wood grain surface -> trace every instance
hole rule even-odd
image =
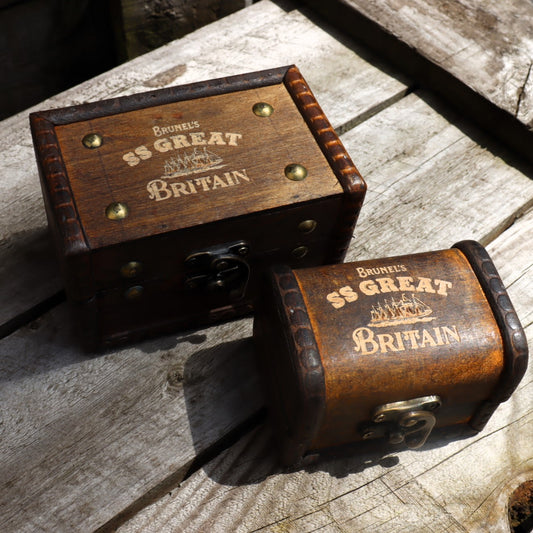
[[[326,410],[322,424],[311,445],[311,450],[360,440],[364,432],[363,428],[371,423],[374,409],[388,403],[435,395],[443,400],[436,415],[436,427],[469,423],[482,401],[487,400],[500,379],[504,365],[502,337],[486,297],[477,278],[464,255],[455,249],[436,252],[431,252],[300,270],[295,274],[309,314],[324,369]],[[394,318],[400,316],[395,312],[386,319],[375,320],[372,311],[391,308],[395,299],[428,312],[416,317],[413,311],[405,320]]]
[[[342,188],[282,82],[274,85],[171,104],[68,124],[57,128],[59,142],[84,230],[93,249],[252,213],[285,207],[299,201],[304,202],[341,193]],[[218,167],[195,175],[190,172],[180,180],[165,176],[164,163],[179,155],[203,154],[204,147],[219,162]],[[131,214],[121,222],[105,220],[105,209],[113,200],[127,203]],[[89,130],[99,132],[105,139],[101,149],[85,150],[80,141]],[[307,167],[308,177],[302,181],[288,180],[284,174],[285,167],[292,163],[299,163]],[[257,117],[251,110],[257,102],[269,102],[275,110],[271,117]],[[177,125],[192,125],[185,130],[165,134],[160,130]],[[173,182],[186,185],[179,190],[171,187]],[[135,156],[135,150],[143,146],[142,157]],[[130,164],[122,157],[131,155]],[[180,217],[174,216],[177,209]]]
[[[25,112],[1,123],[6,148],[0,153],[0,164],[5,177],[0,183],[0,249],[2,324],[26,316],[0,342],[1,454],[0,522],[2,531],[107,531],[122,524],[122,531],[345,531],[493,531],[505,515],[505,496],[532,470],[531,369],[509,401],[501,405],[483,432],[474,438],[435,440],[424,451],[371,451],[326,461],[312,468],[282,473],[275,465],[268,429],[256,417],[264,404],[253,356],[250,319],[162,338],[92,358],[82,354],[70,332],[67,306],[48,303],[49,312],[24,315],[62,289],[46,244],[46,224]],[[425,92],[405,96],[409,82],[402,81],[365,50],[298,10],[286,11],[269,1],[263,1],[41,104],[41,109],[91,101],[169,84],[183,83],[294,63],[298,64],[334,126],[345,133],[341,139],[369,184],[369,193],[347,258],[360,260],[449,247],[458,240],[474,238],[485,244],[503,278],[528,335],[532,339],[533,262],[528,244],[533,237],[533,188],[528,168]]]
[[[533,136],[533,83],[532,66],[533,48],[532,33],[533,7],[528,0],[513,0],[504,4],[496,1],[482,2],[471,0],[462,3],[418,0],[406,3],[389,0],[370,3],[358,0],[340,0],[327,5],[313,0],[306,0],[328,20],[333,21],[360,42],[379,53],[402,71],[444,98],[463,113],[475,120],[503,142],[531,160],[529,147]]]

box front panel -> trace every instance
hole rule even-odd
[[[437,414],[437,427],[468,422],[480,402],[487,398],[499,379],[503,366],[503,348],[499,330],[479,284],[463,254],[454,249],[443,251],[297,271],[296,275],[304,296],[319,347],[325,372],[327,403],[325,421],[314,444],[318,448],[359,440],[362,426],[371,420],[375,409],[385,404],[433,395],[439,396],[443,403]]]
[[[328,256],[330,243],[342,203],[342,195],[247,217],[233,219],[155,237],[96,251],[92,261],[93,274],[99,285],[93,304],[100,323],[101,338],[111,343],[142,338],[145,334],[208,323],[251,311],[251,305],[257,294],[257,282],[265,268],[276,263],[288,263],[295,268],[324,263]],[[209,264],[205,263],[201,255],[210,252]],[[197,267],[189,260],[195,257],[201,258]],[[217,270],[221,262],[229,265]]]

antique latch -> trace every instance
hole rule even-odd
[[[363,439],[371,439],[383,437],[388,438],[389,442],[394,444],[405,442],[408,448],[415,449],[421,447],[426,441],[436,423],[434,412],[443,404],[439,396],[434,395],[408,400],[385,404],[376,408],[372,415],[372,422],[364,424],[360,429]]]
[[[190,254],[185,260],[185,285],[188,290],[204,290],[212,292],[228,294],[231,299],[238,299],[244,296],[250,273],[250,268],[245,258],[249,253],[250,247],[244,240],[232,243],[219,245]]]

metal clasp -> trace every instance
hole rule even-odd
[[[185,260],[185,285],[188,290],[206,290],[211,292],[228,294],[231,299],[238,299],[244,296],[250,273],[250,268],[245,258],[249,253],[250,249],[248,244],[243,241],[225,244],[192,253]]]
[[[381,405],[375,409],[372,415],[372,422],[364,424],[361,428],[362,439],[369,439],[387,437],[390,442],[395,444],[405,442],[408,448],[415,449],[421,447],[426,441],[436,423],[436,418],[433,413],[441,406],[442,402],[439,396],[435,395]]]

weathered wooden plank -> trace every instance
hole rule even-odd
[[[401,254],[433,249],[447,248],[459,240],[474,239],[484,244],[488,243],[518,216],[533,204],[533,182],[502,157],[509,157],[504,150],[494,153],[482,146],[487,139],[475,131],[476,141],[464,132],[464,122],[456,116],[438,114],[435,110],[448,114],[448,110],[438,101],[424,91],[407,97],[344,135],[342,141],[359,163],[359,168],[368,185],[368,192],[347,258],[351,260]]]
[[[172,84],[184,83],[295,63],[299,65],[328,116],[334,125],[353,124],[402,96],[407,85],[372,65],[349,46],[340,42],[332,35],[315,25],[299,11],[287,12],[270,2],[263,1],[126,64],[42,103],[38,109],[57,107],[143,91]],[[0,130],[5,148],[0,154],[0,167],[7,179],[0,182],[0,275],[10,283],[0,285],[0,299],[5,303],[0,310],[0,326],[59,290],[62,284],[56,271],[56,265],[44,239],[46,224],[26,112],[4,121]]]
[[[75,501],[91,514],[105,500],[104,508],[90,517],[80,512],[80,520],[85,524],[101,524],[129,505],[131,511],[144,505],[143,495],[148,489],[176,485],[192,459],[262,405],[248,345],[232,344],[235,339],[250,337],[250,321],[238,322],[197,333],[207,335],[212,351],[186,343],[187,336],[170,337],[100,357],[97,367],[73,349],[76,341],[56,332],[67,316],[62,307],[44,317],[34,335],[30,327],[3,340],[5,368],[12,369],[6,378],[28,384],[29,388],[9,387],[7,411],[20,413],[16,405],[28,406],[5,445],[10,449],[28,447],[35,462],[42,464],[41,477],[52,476],[38,491],[22,499],[27,473],[37,466],[33,462],[9,455],[5,466],[13,465],[17,472],[12,480],[20,496],[14,498],[10,489],[5,492],[11,509],[24,505],[28,514],[20,514],[26,521],[36,512],[59,525]],[[520,211],[533,197],[531,180],[479,146],[416,95],[411,95],[341,137],[347,146],[356,141],[358,156],[366,169],[370,191],[349,257],[392,254],[447,246],[462,238],[482,238]],[[208,395],[198,400],[197,418],[183,414],[196,399],[187,383],[178,380],[187,368],[196,368],[202,377],[198,387]],[[87,472],[100,490],[90,491],[76,485],[80,478],[70,477],[75,469]],[[452,528],[456,522],[434,502],[430,504],[443,522]],[[74,441],[52,438],[56,427],[70,428]],[[414,510],[406,506],[395,522],[390,515],[391,531]],[[373,525],[382,508],[376,506],[362,518]],[[417,227],[432,229],[418,233],[401,225],[412,216]],[[178,379],[170,378],[179,400],[170,400],[167,395],[169,373]],[[228,395],[239,400],[227,408],[213,411]],[[44,507],[53,485],[56,508]],[[143,437],[132,441],[132,433],[142,426]],[[417,472],[418,454],[412,456],[411,470]],[[385,488],[384,500],[396,500],[396,496]],[[48,396],[32,392],[36,389],[55,392]],[[84,419],[82,440],[76,423]],[[496,189],[505,201],[494,202]],[[106,465],[106,474],[97,473],[100,464]],[[122,385],[110,390],[109,379]],[[286,490],[299,492],[299,482]],[[73,402],[81,389],[84,400]],[[101,424],[98,417],[86,415],[93,412],[102,415]],[[125,395],[122,384],[134,392]],[[105,442],[117,442],[110,451]],[[352,489],[339,487],[339,495]],[[356,461],[354,469],[360,470],[363,464]],[[94,387],[87,392],[84,380]],[[109,498],[109,494],[119,494],[121,498]],[[102,448],[109,451],[104,461]],[[105,411],[113,402],[116,409]],[[267,506],[260,511],[267,517]],[[72,459],[63,461],[67,452]],[[215,345],[228,342],[219,349]]]
[[[1,531],[92,531],[163,482],[178,484],[197,454],[206,450],[261,406],[250,342],[250,319],[215,328],[167,338],[90,359],[72,349],[74,341],[63,327],[68,318],[66,306],[62,305],[42,318],[1,341],[0,402],[2,412],[0,519]],[[210,382],[214,374],[220,378]]]
[[[119,13],[120,27],[116,28],[126,58],[130,59],[153,50],[194,30],[246,6],[245,0],[231,0],[223,2],[219,0],[205,0],[200,3],[192,4],[183,0],[168,0],[163,4],[152,4],[137,0],[120,0],[117,4],[116,9]]]
[[[391,449],[389,453],[364,451],[338,458],[327,458],[304,470],[282,472],[275,464],[268,428],[262,427],[244,438],[191,477],[179,488],[145,509],[118,530],[124,533],[131,531],[208,531],[264,532],[287,531],[309,532],[319,530],[342,532],[357,531],[404,532],[509,532],[506,506],[509,495],[516,486],[533,475],[533,370],[532,365],[512,398],[500,406],[482,433],[459,441],[444,435],[431,439],[421,451]],[[490,244],[489,250],[508,288],[519,315],[526,317],[524,322],[529,339],[533,339],[531,312],[533,305],[533,257],[525,244],[533,239],[533,209]]]
[[[441,95],[513,147],[531,160],[530,144],[533,137],[533,76],[532,72],[533,50],[533,5],[527,0],[514,0],[507,2],[469,0],[461,2],[443,2],[439,0],[414,0],[407,3],[388,0],[369,2],[362,0],[340,0],[326,4],[313,0],[305,1],[328,19],[390,61],[404,72]]]

